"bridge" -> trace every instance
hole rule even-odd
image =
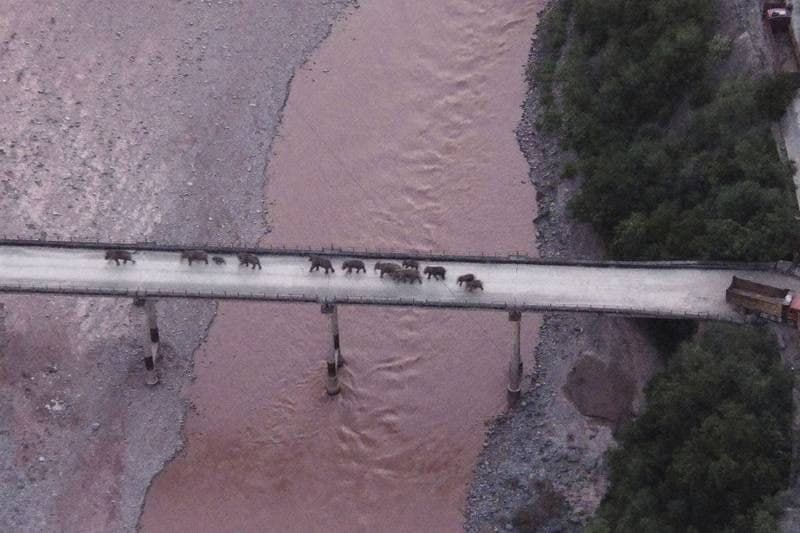
[[[74,241],[58,242],[0,239],[0,291],[12,293],[39,293],[132,298],[140,309],[152,352],[144,359],[152,383],[156,381],[154,365],[158,347],[158,331],[154,300],[161,298],[195,298],[318,303],[330,317],[333,341],[329,356],[329,393],[339,392],[336,371],[343,361],[339,344],[337,305],[415,306],[419,307],[500,310],[506,311],[515,328],[515,345],[510,368],[510,393],[519,392],[519,322],[522,312],[591,312],[640,317],[681,318],[742,322],[742,318],[725,300],[725,291],[734,275],[800,292],[800,279],[776,271],[773,264],[670,262],[561,261],[531,258],[521,255],[455,255],[413,252],[331,249],[316,250],[235,248],[206,245],[178,246],[141,243],[116,244]],[[422,284],[397,283],[373,270],[374,261],[397,261],[414,258],[423,266],[434,265],[447,268],[446,280],[424,279]],[[225,263],[181,262],[180,251],[201,248]],[[336,273],[309,272],[311,253],[332,259]],[[118,265],[104,259],[106,249],[131,250],[135,263]],[[456,283],[457,276],[470,272],[483,282],[484,290],[467,291]],[[368,272],[345,274],[340,265],[345,258],[363,259]],[[261,270],[238,265],[237,252],[257,253],[262,266]]]

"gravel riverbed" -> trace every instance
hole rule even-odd
[[[116,2],[41,0],[34,10],[27,0],[0,2],[0,164],[0,235],[58,239],[66,238],[184,243],[252,244],[267,231],[263,192],[267,162],[293,74],[327,34],[348,1],[320,0],[296,3],[213,2],[196,0]],[[193,356],[217,310],[214,302],[162,301],[157,304],[163,338],[158,387],[145,386],[140,332],[132,327],[130,300],[16,295],[2,296],[4,333],[0,354],[0,531],[134,531],[151,478],[181,449],[181,430],[187,403],[179,394],[192,377]]]

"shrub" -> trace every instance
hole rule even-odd
[[[576,150],[584,184],[570,206],[575,217],[590,223],[608,242],[612,256],[624,259],[714,259],[764,261],[791,257],[800,247],[800,225],[792,180],[794,164],[779,161],[771,132],[771,123],[781,117],[800,84],[800,76],[791,74],[721,81],[709,75],[710,68],[728,55],[731,41],[714,33],[714,2],[683,0],[632,2],[625,0],[569,0],[575,25],[570,44],[560,60],[551,48],[563,43],[564,32],[555,31],[548,42],[547,63],[531,74],[546,90],[542,123],[560,130],[566,145]],[[610,453],[611,486],[588,530],[594,533],[653,531],[774,531],[779,510],[772,496],[788,482],[791,449],[790,430],[792,377],[781,368],[775,343],[764,331],[716,325],[675,351],[666,369],[647,389],[647,410],[621,434],[621,447]],[[692,328],[683,324],[674,331],[655,326],[660,348],[674,349],[674,334],[690,335]],[[551,87],[559,83],[561,108],[557,110]]]
[[[561,174],[562,178],[567,179],[574,179],[578,172],[577,166],[575,162],[567,162],[564,166]]]
[[[601,8],[597,0],[583,0],[576,3],[577,36],[557,76],[563,84],[562,130],[569,145],[576,149],[586,181],[570,206],[577,219],[592,223],[598,232],[610,241],[610,254],[619,259],[711,259],[765,261],[790,257],[800,245],[800,225],[794,215],[797,209],[792,180],[793,166],[778,159],[770,127],[787,106],[800,83],[797,75],[782,75],[756,80],[734,80],[711,86],[703,74],[712,60],[710,20],[705,9],[687,0],[641,4],[633,15],[618,1]],[[602,19],[611,26],[604,28],[599,25]]]
[[[543,15],[537,34],[537,48],[541,54],[540,60],[531,63],[527,74],[529,82],[539,88],[540,102],[542,108],[537,127],[546,131],[553,132],[559,131],[562,125],[562,120],[555,104],[555,99],[553,93],[553,87],[556,77],[558,57],[566,41],[569,18],[572,10],[573,0],[562,0],[547,9]]]
[[[621,448],[610,452],[611,486],[599,509],[593,531],[748,531],[769,529],[777,512],[770,498],[788,483],[791,454],[792,375],[782,367],[775,341],[766,331],[714,324],[694,341],[683,344],[669,362],[666,370],[651,383],[646,393],[647,411],[621,434]]]

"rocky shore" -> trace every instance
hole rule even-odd
[[[579,531],[600,502],[607,485],[607,470],[603,453],[614,444],[612,430],[638,411],[642,403],[642,389],[659,366],[657,354],[635,320],[589,314],[546,314],[544,318],[538,345],[535,349],[536,367],[525,371],[527,388],[518,407],[492,421],[475,472],[465,512],[465,529],[471,532],[512,530]],[[599,239],[586,224],[577,223],[567,214],[567,204],[580,185],[580,178],[562,178],[562,168],[571,155],[561,150],[557,139],[537,128],[537,116],[542,111],[535,82],[530,82],[517,135],[519,144],[529,163],[531,182],[537,190],[538,215],[535,221],[539,256],[584,259],[603,258],[603,250]],[[541,57],[534,37],[529,59],[529,70]]]

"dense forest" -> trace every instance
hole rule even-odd
[[[791,390],[793,383],[791,373],[783,370],[775,341],[760,330],[714,324],[693,341],[683,344],[670,360],[667,370],[653,380],[646,393],[647,411],[620,435],[621,447],[610,453],[611,487],[590,530],[595,533],[611,531],[637,532],[648,531],[774,531],[777,510],[769,496],[784,488],[789,474],[792,447],[788,430],[792,414]]]
[[[610,254],[619,259],[709,259],[750,261],[792,259],[800,239],[792,181],[793,165],[780,161],[769,126],[782,115],[797,86],[796,78],[784,75],[721,80],[713,74],[731,45],[714,31],[715,2],[684,0],[639,1],[621,0],[565,0],[549,14],[543,46],[554,51],[564,44],[569,14],[574,22],[570,43],[556,69],[555,55],[539,64],[534,74],[545,90],[544,125],[559,130],[567,146],[578,153],[577,164],[566,169],[565,176],[574,175],[576,167],[586,179],[572,206],[579,220],[590,222],[609,244]],[[557,112],[551,87],[553,79],[559,79],[561,103]]]
[[[792,177],[794,165],[780,160],[770,126],[782,115],[799,85],[795,75],[733,76],[722,68],[732,43],[717,31],[716,3],[691,0],[559,0],[548,10],[538,34],[540,54],[529,75],[543,103],[539,126],[559,136],[576,157],[564,167],[563,180],[581,174],[583,185],[571,204],[574,217],[590,223],[606,241],[610,255],[617,259],[691,259],[761,261],[797,258],[800,230]],[[665,350],[666,368],[646,390],[646,411],[619,435],[620,447],[610,453],[611,485],[589,529],[594,532],[774,531],[779,510],[772,497],[787,485],[791,456],[792,375],[783,369],[775,342],[768,330],[715,325],[676,348],[674,325],[653,324],[654,340]],[[685,338],[693,328],[683,327]]]

